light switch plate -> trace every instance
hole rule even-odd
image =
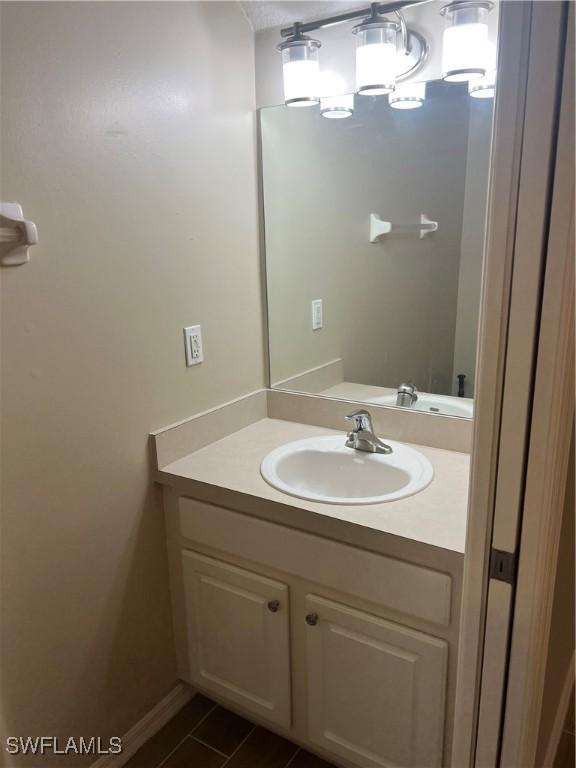
[[[203,362],[203,349],[201,329],[200,325],[184,327],[185,352],[186,360],[186,366],[189,367],[199,364]]]
[[[312,301],[311,306],[312,330],[317,330],[322,329],[323,325],[323,299],[317,299]]]

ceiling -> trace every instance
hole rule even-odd
[[[307,21],[344,12],[355,8],[368,6],[370,2],[354,2],[349,0],[240,0],[240,4],[254,31],[266,29],[282,25],[287,26],[292,24],[296,21]]]

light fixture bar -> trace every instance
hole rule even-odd
[[[370,16],[374,11],[379,15],[396,12],[409,7],[425,4],[434,0],[399,0],[396,2],[378,3],[374,3],[366,8],[356,10],[306,23],[297,23],[289,27],[281,29],[280,34],[281,37],[289,38],[299,33],[303,34],[340,23]]]

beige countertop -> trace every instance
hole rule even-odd
[[[266,483],[260,473],[260,462],[270,451],[288,442],[314,436],[341,434],[344,441],[345,433],[325,428],[269,418],[264,418],[163,467],[158,472],[159,479],[169,485],[172,478],[187,479],[245,494],[347,522],[370,529],[460,553],[464,553],[466,530],[468,486],[470,456],[466,454],[419,445],[412,445],[429,459],[434,468],[434,478],[430,485],[418,494],[397,501],[368,505],[334,505],[308,501],[284,494]]]
[[[369,401],[372,398],[380,397],[397,393],[397,389],[392,388],[361,384],[353,382],[341,382],[323,390],[320,394],[325,396],[338,398]]]

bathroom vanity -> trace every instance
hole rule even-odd
[[[467,86],[436,81],[426,83],[426,108],[410,114],[391,108],[387,100],[355,98],[346,121],[326,120],[321,110],[268,107],[259,111],[261,205],[266,285],[269,388],[155,434],[156,478],[164,487],[179,675],[198,690],[343,767],[437,768],[450,764],[474,392],[477,332],[492,117],[492,100],[471,98]],[[375,421],[370,436],[349,434],[345,417],[368,408]],[[376,438],[381,438],[379,459],[366,456]]]
[[[164,487],[176,643],[180,678],[216,700],[342,766],[443,766],[450,751],[468,478],[468,455],[463,448],[469,438],[469,422],[450,418],[441,448],[435,429],[437,417],[418,413],[398,415],[397,409],[372,408],[379,435],[398,439],[400,428],[433,444],[413,445],[434,467],[434,480],[416,495],[374,505],[327,504],[287,495],[263,481],[260,463],[273,450],[297,440],[345,433],[318,424],[337,423],[351,404],[271,391],[258,393],[154,435],[158,480]],[[305,414],[308,407],[316,410],[316,424]]]

